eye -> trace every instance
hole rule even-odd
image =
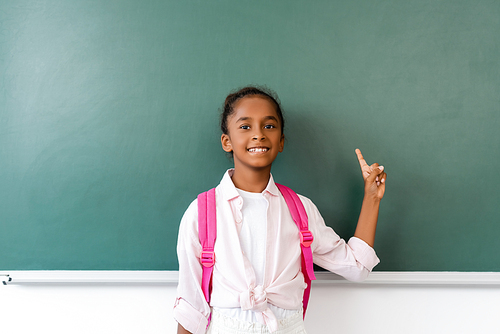
[[[271,129],[276,128],[275,125],[271,124],[268,124],[263,128],[267,129]]]
[[[242,125],[238,128],[243,129],[245,130],[250,129],[250,126],[246,125]]]

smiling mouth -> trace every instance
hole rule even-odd
[[[269,148],[263,147],[254,147],[256,148],[252,148],[248,149],[249,152],[254,153],[259,153],[266,152],[270,149]]]

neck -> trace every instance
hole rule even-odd
[[[236,188],[249,192],[260,193],[264,191],[267,186],[269,182],[271,169],[270,168],[266,168],[255,170],[252,169],[243,171],[243,170],[235,166],[234,172],[232,176],[232,181]]]

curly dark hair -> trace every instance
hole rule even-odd
[[[237,102],[241,99],[245,97],[254,96],[261,96],[271,101],[275,105],[276,109],[281,125],[281,133],[284,134],[284,124],[285,124],[281,106],[280,101],[276,93],[270,89],[266,87],[258,86],[247,86],[231,93],[227,96],[225,100],[220,118],[220,122],[221,130],[223,134],[228,134],[227,121],[229,117],[234,113],[234,107]]]

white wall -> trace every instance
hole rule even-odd
[[[313,285],[310,305],[306,320],[306,327],[309,333],[368,333],[372,334],[403,333],[500,333],[500,286],[495,284],[485,285],[451,285],[379,284],[356,284],[324,281]],[[0,286],[0,333],[65,333],[119,333],[123,334],[152,333],[176,333],[176,324],[172,317],[172,307],[175,297],[175,284],[157,284],[119,283],[109,284],[75,283],[69,284],[65,283],[49,284],[45,283]]]
[[[500,287],[462,286],[433,286],[423,285],[419,286],[357,285],[346,285],[324,284],[313,286],[312,302],[306,318],[306,327],[310,333],[330,333],[357,334],[361,333],[380,334],[385,334],[460,333],[500,333]]]
[[[101,284],[27,284],[25,285],[16,285],[0,286],[0,333],[10,334],[19,333],[83,334],[106,333],[136,334],[141,333],[176,333],[176,324],[172,317],[172,308],[175,297],[175,285]]]

